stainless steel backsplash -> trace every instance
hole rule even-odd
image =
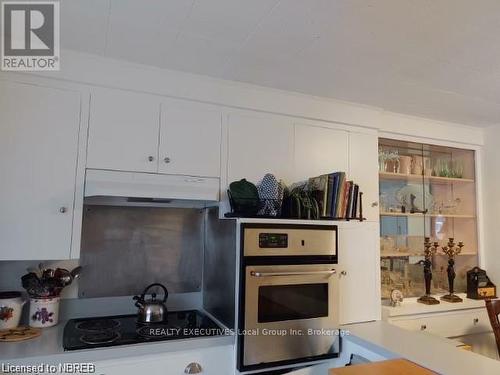
[[[84,211],[80,264],[85,268],[79,283],[79,296],[87,298],[92,297],[123,296],[141,293],[148,284],[155,282],[163,283],[171,293],[199,292],[201,288],[204,238],[204,212],[198,209],[181,208],[124,207],[87,205]]]

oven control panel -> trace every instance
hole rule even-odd
[[[259,248],[288,248],[288,234],[284,233],[259,233]]]
[[[337,227],[325,225],[298,225],[276,224],[259,225],[254,223],[243,225],[243,252],[244,256],[322,256],[337,257]]]

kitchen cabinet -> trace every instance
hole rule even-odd
[[[485,308],[475,308],[456,311],[438,313],[434,313],[426,315],[409,315],[397,318],[389,318],[388,321],[392,324],[411,331],[424,331],[442,337],[455,337],[465,335],[484,333],[493,331]]]
[[[119,90],[103,89],[96,89],[91,93],[88,145],[87,168],[118,170],[140,172],[157,172],[158,166],[158,148],[160,105],[159,100],[154,96],[132,93]]]
[[[277,116],[261,117],[257,115],[235,114],[230,114],[228,118],[228,183],[245,178],[254,183],[259,182],[266,173],[273,173],[278,179],[282,179],[287,183],[293,182],[293,144],[294,132],[292,124],[286,119]]]
[[[81,98],[79,93],[72,91],[12,82],[0,81],[0,147],[2,154],[0,161],[0,172],[2,179],[0,186],[0,260],[49,259],[60,259],[69,258],[71,245],[77,164]]]
[[[389,298],[392,289],[399,289],[406,298],[423,296],[425,289],[422,266],[416,263],[424,258],[424,239],[429,236],[431,243],[437,242],[438,250],[432,257],[432,276],[431,293],[441,295],[448,294],[448,280],[446,271],[448,264],[448,256],[444,254],[442,247],[448,246],[449,238],[454,238],[455,243],[462,241],[464,246],[455,258],[455,272],[454,291],[463,294],[466,290],[466,272],[478,264],[479,237],[478,233],[476,183],[476,155],[474,150],[397,140],[380,138],[379,143],[380,222],[381,226],[380,240],[381,246],[382,281],[381,285],[383,298]]]
[[[295,134],[294,161],[294,181],[301,181],[306,180],[310,177],[326,174],[338,171],[348,171],[349,159],[349,140],[347,131],[307,125],[295,124],[294,129]]]
[[[121,171],[156,173],[178,175],[220,177],[221,113],[214,107],[202,104],[177,101],[168,101],[156,96],[106,89],[97,89],[92,92],[89,127],[87,168]]]
[[[159,173],[197,176],[220,177],[221,122],[222,118],[221,111],[213,107],[192,103],[183,103],[163,102],[161,109],[161,121],[159,155]]]
[[[339,266],[340,312],[339,320],[341,324],[355,323],[380,319],[381,312],[379,291],[377,287],[379,280],[379,246],[378,241],[379,225],[375,222],[350,222],[346,223],[339,223],[338,239],[339,243]]]
[[[363,216],[369,221],[379,221],[379,212],[378,203],[379,197],[378,174],[378,137],[376,133],[363,133],[349,132],[349,165],[348,172],[349,178],[353,180],[359,185],[363,195]]]
[[[233,345],[212,347],[198,350],[188,350],[176,352],[172,352],[159,355],[153,355],[137,357],[130,357],[119,360],[96,362],[96,372],[103,375],[134,375],[140,373],[151,375],[180,375],[188,373],[198,373],[204,375],[222,375],[234,373],[233,352]],[[188,372],[187,369],[190,364],[193,368],[197,364],[201,367],[201,372]]]

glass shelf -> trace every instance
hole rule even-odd
[[[477,250],[478,246],[476,211],[475,158],[474,151],[387,139],[379,139],[379,150],[380,223],[382,298],[388,298],[392,289],[400,289],[406,297],[418,297],[424,294],[423,267],[418,262],[423,259],[424,237],[430,237],[431,241],[439,243],[439,248],[446,245],[450,237],[465,244],[461,254],[456,257],[456,269],[455,292],[465,292],[466,286],[465,277],[468,270],[477,265]],[[433,279],[432,292],[445,294],[447,288],[446,268],[448,258],[439,251],[433,258]]]

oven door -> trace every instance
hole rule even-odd
[[[331,356],[339,352],[338,321],[338,293],[334,265],[330,264],[312,265],[250,266],[245,267],[245,295],[242,367],[277,362],[296,362],[301,359],[309,359],[320,356]]]

